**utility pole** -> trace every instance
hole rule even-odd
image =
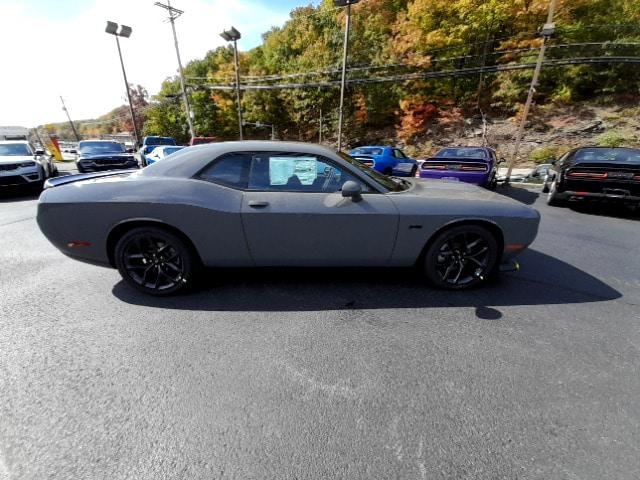
[[[62,104],[62,108],[65,112],[72,130],[76,139],[76,141],[80,142],[80,137],[73,122],[67,109],[62,96],[60,96],[60,99]]]
[[[522,118],[516,134],[514,151],[509,165],[505,184],[509,183],[513,168],[517,159],[526,123],[538,82],[548,40],[555,33],[555,25],[553,22],[554,14],[557,0],[550,0],[547,21],[542,30],[543,41],[536,64],[532,80],[525,105]]]
[[[334,5],[337,7],[341,7],[346,6],[347,9],[346,14],[346,22],[343,46],[343,57],[342,68],[341,83],[339,109],[338,128],[338,135],[337,150],[340,151],[342,147],[343,110],[344,102],[344,97],[346,81],[346,72],[349,36],[351,20],[351,5],[359,2],[359,0],[334,0]]]
[[[175,19],[184,13],[184,11],[172,7],[169,0],[167,0],[167,4],[156,2],[153,4],[168,11],[169,15],[168,19],[171,25],[173,34],[176,53],[179,69],[180,80],[183,99],[185,107],[187,120],[191,138],[195,138],[195,131],[194,133],[192,113],[187,93],[185,80],[184,77],[184,73],[179,50],[175,24]]]

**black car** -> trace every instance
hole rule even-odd
[[[568,152],[558,160],[553,162],[543,185],[543,191],[548,193],[547,203],[551,205],[560,206],[568,202],[598,201],[617,202],[640,206],[640,149],[629,148],[593,147],[582,147]]]
[[[138,163],[133,154],[127,152],[123,144],[114,141],[102,140],[87,140],[79,142],[76,164],[79,173],[121,169],[134,169],[139,168]]]

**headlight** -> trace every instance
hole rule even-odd
[[[30,161],[26,162],[20,163],[20,167],[31,167],[36,165],[36,162],[32,161]]]

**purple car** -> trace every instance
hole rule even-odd
[[[449,147],[440,150],[435,156],[425,160],[420,167],[420,178],[446,179],[476,184],[493,190],[497,183],[497,165],[503,161],[498,159],[494,150],[487,147]]]

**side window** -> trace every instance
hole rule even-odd
[[[349,180],[356,181],[362,185],[363,192],[369,191],[369,187],[353,175],[323,158],[314,155],[279,152],[267,153],[255,153],[251,165],[248,187],[249,190],[329,193],[340,191],[344,183]]]
[[[252,155],[251,153],[229,153],[217,159],[198,174],[197,178],[233,188],[240,189],[246,189],[248,173]]]
[[[400,159],[404,159],[407,158],[405,154],[400,150],[398,149],[394,149],[393,152],[395,157]]]

